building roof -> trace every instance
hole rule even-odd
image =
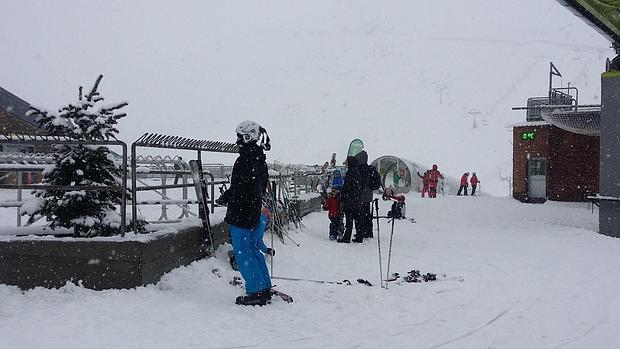
[[[519,122],[511,124],[506,126],[508,128],[518,127],[537,126],[552,126],[552,124],[546,121],[521,121],[523,122]]]
[[[22,99],[16,96],[10,92],[0,87],[0,110],[1,110],[14,115],[23,120],[31,124],[34,124],[34,118],[26,116],[26,112],[30,109],[30,104]]]

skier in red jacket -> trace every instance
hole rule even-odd
[[[466,172],[462,175],[460,182],[460,186],[457,193],[457,196],[461,196],[462,194],[460,193],[464,192],[464,196],[467,196],[468,194],[468,180],[469,174],[470,173]]]
[[[429,198],[436,198],[437,188],[439,180],[444,178],[440,171],[438,170],[438,166],[435,164],[433,164],[432,169],[428,171],[429,194]]]
[[[340,233],[343,232],[343,214],[340,207],[340,201],[339,196],[337,190],[332,189],[329,196],[326,200],[324,208],[328,211],[328,218],[330,219],[329,232],[329,239],[333,241],[337,239]]]
[[[471,175],[470,181],[472,188],[471,196],[475,196],[476,190],[478,183],[480,183],[476,175],[476,172],[472,172],[472,177]]]
[[[429,174],[430,170],[428,170],[423,174],[425,175],[421,175],[418,171],[417,174],[422,180],[423,186],[421,194],[421,197],[425,197],[425,193],[428,193],[430,198],[429,187]]]

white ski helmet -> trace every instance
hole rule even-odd
[[[253,121],[249,120],[242,121],[237,127],[236,131],[238,139],[237,138],[237,143],[241,144],[245,143],[246,144],[252,142],[259,142],[261,147],[266,150],[270,150],[270,140],[266,130],[257,123]]]

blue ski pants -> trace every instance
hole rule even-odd
[[[238,268],[245,281],[246,294],[254,293],[262,290],[271,288],[271,282],[266,262],[263,253],[266,248],[263,242],[263,236],[268,220],[266,216],[262,215],[258,226],[253,229],[246,229],[231,225],[230,230],[231,240]]]

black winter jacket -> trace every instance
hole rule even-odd
[[[361,201],[365,203],[371,202],[373,199],[373,190],[380,188],[380,176],[378,172],[374,166],[368,165],[368,155],[363,149],[356,157],[359,163],[357,167],[360,173],[361,191]]]
[[[245,144],[240,147],[240,154],[234,165],[229,189],[221,195],[219,201],[227,204],[227,212],[225,218],[226,223],[245,229],[254,229],[258,225],[261,213],[262,201],[262,197],[268,184],[268,172],[265,160],[266,158],[261,148],[252,142],[251,144]]]
[[[358,162],[355,157],[349,156],[347,159],[347,171],[344,178],[344,184],[340,193],[342,210],[346,212],[359,211],[362,209],[362,181],[361,174],[358,168]]]

